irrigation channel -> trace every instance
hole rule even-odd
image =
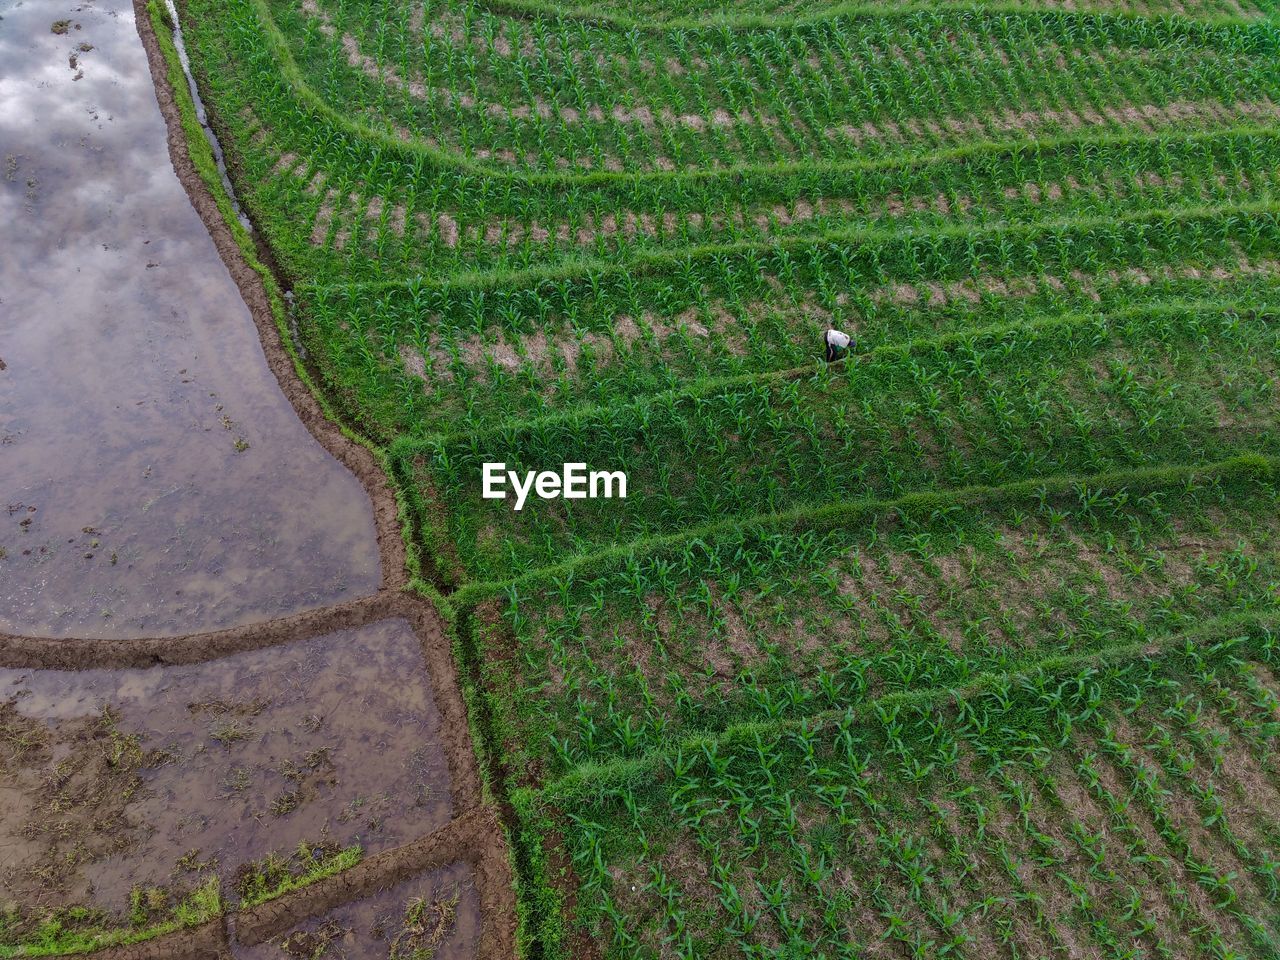
[[[0,956],[94,948],[109,956],[256,958],[301,956],[388,957],[428,950],[437,958],[506,956],[513,950],[513,902],[502,832],[483,798],[443,622],[429,605],[404,594],[403,549],[393,497],[372,453],[342,435],[298,377],[275,324],[263,279],[246,260],[187,152],[179,97],[144,8],[119,0],[0,0],[0,500]]]

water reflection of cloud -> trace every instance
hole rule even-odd
[[[74,13],[57,1],[7,11],[0,37],[0,153],[20,155],[16,180],[0,182],[5,255],[0,257],[6,372],[0,376],[0,410],[19,412],[0,421],[15,438],[4,449],[5,495],[40,507],[24,544],[38,548],[29,559],[10,553],[0,628],[65,633],[189,632],[327,603],[374,590],[378,572],[371,509],[360,485],[307,434],[268,371],[251,317],[169,163],[165,130],[132,16],[110,17],[129,8],[125,0]],[[80,81],[67,69],[68,38],[48,34],[51,21],[70,14],[85,25],[78,36],[96,45]],[[85,526],[98,530],[114,567],[86,546]],[[239,454],[231,442],[244,433],[251,448]],[[14,533],[0,514],[0,540]]]

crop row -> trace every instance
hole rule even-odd
[[[1234,203],[1271,196],[1272,136],[1264,131],[1209,134],[1184,143],[1148,134],[1115,141],[1081,136],[1079,130],[1058,141],[1000,151],[982,150],[913,161],[903,168],[863,158],[850,165],[797,165],[785,171],[717,180],[609,181],[578,188],[489,177],[471,177],[440,169],[441,156],[345,127],[305,102],[262,36],[263,22],[251,2],[229,16],[234,27],[216,35],[194,33],[220,68],[211,80],[230,110],[223,119],[236,133],[241,178],[252,186],[246,201],[260,223],[269,223],[279,261],[294,277],[402,277],[428,269],[434,277],[486,265],[505,272],[591,257],[616,260],[617,249],[693,248],[712,239],[730,244],[795,234],[794,243],[820,242],[854,226],[881,222],[888,226],[1035,220],[1056,216],[1120,216],[1144,204]],[[1238,106],[1237,119],[1260,119],[1272,109],[1265,103],[1222,104],[1220,83],[1213,98],[1185,115],[1212,126],[1223,123]],[[1142,117],[1178,118],[1173,104]],[[427,358],[432,347],[419,343],[412,348]],[[528,314],[528,307],[516,303],[507,311]]]
[[[924,148],[1027,130],[1048,135],[1082,123],[1143,124],[1143,108],[1198,101],[1261,103],[1276,95],[1270,36],[1251,27],[1149,26],[1147,21],[1118,19],[1073,30],[1059,16],[970,18],[927,12],[899,19],[863,18],[828,21],[788,37],[768,33],[739,42],[713,34],[648,49],[630,35],[574,31],[563,52],[481,58],[470,55],[450,36],[415,35],[408,5],[399,24],[387,21],[384,9],[306,1],[301,8],[277,2],[271,12],[320,97],[330,104],[367,103],[366,120],[388,131],[473,160],[529,170],[692,170],[817,158],[828,161]]]
[[[738,0],[731,4],[721,0],[607,0],[565,5],[544,0],[446,0],[431,6],[428,21],[464,30],[479,22],[481,35],[510,40],[503,30],[503,15],[558,21],[562,18],[607,22],[626,29],[654,32],[678,28],[690,29],[705,26],[734,29],[786,26],[813,19],[824,19],[850,12],[894,13],[902,9],[867,3],[831,3],[826,0]],[[923,9],[953,6],[969,9],[993,9],[1001,12],[1051,9],[1086,10],[1153,17],[1164,16],[1194,17],[1215,20],[1263,17],[1275,8],[1268,0],[1049,0],[1030,6],[999,0],[930,0],[912,6]]]
[[[1063,217],[1125,216],[1152,207],[1230,205],[1275,197],[1276,141],[1271,133],[1213,133],[1184,142],[1145,138],[1051,150],[1035,148],[967,164],[928,162],[913,166],[859,171],[857,177],[792,178],[751,204],[704,189],[646,197],[644,207],[602,193],[576,190],[548,208],[531,201],[520,214],[494,215],[484,202],[459,210],[438,188],[427,196],[403,189],[388,199],[361,186],[343,196],[341,183],[311,162],[262,138],[251,156],[261,202],[298,211],[293,230],[290,263],[310,274],[378,279],[479,270],[524,271],[570,257],[624,258],[639,253],[798,235],[818,235],[856,227],[936,228],[950,225],[1034,222]]]
[[[1251,617],[1280,617],[1280,555],[1275,553],[1278,491],[1266,475],[1186,482],[1185,478],[1114,487],[1088,483],[1056,495],[1037,489],[904,515],[888,510],[747,542],[725,533],[643,561],[614,564],[589,575],[560,574],[539,585],[517,585],[474,611],[469,625],[481,656],[505,765],[536,782],[565,776],[580,766],[645,755],[676,740],[745,723],[798,719],[855,706],[894,692],[958,686],[1050,659],[1147,644],[1179,631]]]
[[[575,869],[574,910],[566,929],[591,931],[614,957],[733,957],[1042,956],[1270,957],[1276,954],[1280,853],[1273,817],[1280,781],[1275,762],[1280,702],[1275,628],[1258,626],[1232,634],[1199,636],[1158,652],[996,680],[958,697],[892,697],[786,728],[764,724],[672,747],[639,767],[585,774],[565,787],[519,797],[525,813],[560,839]],[[542,918],[547,942],[566,932],[555,916]]]
[[[334,67],[336,78],[369,86],[329,101],[311,87],[312,82],[324,83],[327,71],[314,65],[303,73],[265,6],[255,0],[243,0],[225,10],[197,12],[217,13],[226,30],[201,30],[201,19],[191,25],[204,62],[217,70],[209,71],[208,82],[216,88],[215,99],[227,105],[258,105],[273,124],[284,121],[309,143],[297,143],[299,154],[310,156],[320,152],[350,155],[377,176],[390,167],[412,167],[417,161],[438,168],[442,182],[466,177],[468,164],[448,166],[448,155],[422,141],[405,144],[398,140],[408,129],[380,118],[348,109],[350,103],[391,105],[410,96],[417,86],[402,79],[387,92],[387,74],[365,53],[354,53],[359,41],[329,24],[332,36],[316,28],[309,35],[341,60]],[[1144,98],[1134,83],[1117,80],[1112,94],[1091,92],[1083,103],[1076,88],[1092,89],[1093,83],[1064,84],[1059,114],[1044,127],[1045,113],[1034,132],[1042,137],[1055,126],[1066,131],[1103,108],[1138,110],[1129,121],[1117,115],[1114,123],[1145,126],[1141,107],[1161,108],[1199,89],[1199,96],[1221,104],[1251,99],[1247,91],[1262,92],[1272,75],[1265,67],[1275,42],[1264,29],[1244,27],[1204,27],[1183,22],[1084,17],[1075,15],[1002,16],[977,29],[967,20],[972,14],[923,15],[920,29],[945,38],[959,31],[987,44],[993,34],[1021,42],[1029,34],[1044,42],[1056,36],[1067,49],[1092,46],[1105,51],[1088,64],[1104,78],[1113,53],[1106,44],[1125,44],[1147,51],[1137,60],[1155,99]],[[991,90],[995,127],[988,132],[1006,140],[1022,124],[1019,109],[1002,119],[998,114],[1027,99],[1015,89]],[[936,81],[932,77],[902,79],[895,61],[886,65],[885,96],[898,89],[903,96],[916,96]],[[885,49],[898,50],[899,26],[881,27],[875,18],[861,18],[850,29],[886,30]],[[1147,61],[1188,56],[1197,49],[1208,51],[1200,64],[1183,69]],[[990,75],[1000,77],[1006,70],[1005,59],[1016,67],[1026,51],[1019,49],[1017,58],[1008,51],[990,57]],[[541,93],[561,75],[560,69],[541,69],[528,83]],[[861,40],[845,56],[869,57],[875,52]],[[799,47],[808,48],[823,38],[802,33],[796,36]],[[446,84],[438,89],[464,91],[472,84],[463,77],[456,88]],[[981,138],[982,131],[963,129],[954,132],[967,138]],[[543,179],[548,183],[583,179],[558,175]],[[842,135],[836,147],[846,151],[851,141]],[[873,145],[863,143],[857,152],[864,157]],[[983,112],[972,109],[960,115],[966,119]],[[498,119],[481,110],[481,117],[496,124]],[[695,76],[686,81],[704,93]],[[618,122],[610,109],[605,118],[608,123]],[[457,44],[450,36],[445,47],[453,51]],[[926,124],[920,144],[930,142]],[[529,119],[545,120],[536,109]],[[610,178],[594,177],[590,182],[609,182]],[[911,70],[920,69],[913,54]],[[383,35],[392,34],[380,20]],[[459,103],[449,108],[467,112]],[[898,108],[885,106],[897,117]]]
[[[460,575],[497,580],[603,546],[733,517],[929,488],[1003,482],[1056,472],[1088,472],[1265,450],[1274,442],[1275,329],[1272,318],[1187,309],[1151,311],[1049,326],[1032,333],[973,338],[877,356],[842,370],[820,371],[807,379],[748,382],[706,395],[666,395],[649,404],[595,409],[573,417],[400,446],[397,454],[410,481],[426,495],[420,507],[432,545],[455,543]],[[499,461],[520,472],[571,461],[628,473],[631,492],[627,500],[549,501],[517,514],[506,501],[479,499],[481,464]]]
[[[656,263],[648,275],[597,265],[559,276],[520,275],[375,288],[344,286],[301,291],[300,302],[308,317],[304,338],[329,382],[373,435],[459,432],[651,394],[716,377],[742,377],[811,365],[819,353],[822,331],[830,324],[858,335],[858,352],[983,328],[1024,324],[1068,312],[1101,312],[1206,299],[1262,306],[1274,300],[1276,245],[1268,218],[1228,209],[1212,215],[1125,218],[1106,223],[923,232],[912,235],[863,234],[861,244],[738,246]]]

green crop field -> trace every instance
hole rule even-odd
[[[290,299],[288,319],[302,361],[335,415],[378,452],[398,492],[413,586],[448,615],[488,789],[503,813],[517,883],[520,949],[535,958],[1280,958],[1280,10],[1274,0],[936,0],[910,4],[697,0],[182,0],[179,17],[237,192]],[[627,499],[508,502],[481,498],[481,464],[500,461],[521,472],[576,461],[629,476]],[[822,336],[831,325],[857,336],[849,356],[826,364]]]

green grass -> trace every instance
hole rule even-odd
[[[140,943],[169,933],[221,919],[225,907],[220,892],[220,883],[216,877],[210,877],[185,898],[167,910],[167,917],[157,920],[145,913],[132,926],[120,927],[110,918],[84,908],[70,908],[53,912],[34,926],[20,920],[16,913],[0,914],[0,957],[49,957],[90,952],[109,947]]]
[[[50,957],[86,953],[110,947],[141,943],[166,934],[223,919],[227,909],[219,877],[209,876],[185,897],[170,906],[168,892],[157,888],[164,904],[157,909],[147,903],[148,891],[136,887],[132,894],[133,911],[128,926],[121,926],[115,917],[77,906],[53,911],[38,920],[20,915],[16,910],[0,913],[0,958]],[[272,854],[245,867],[238,876],[234,909],[248,909],[306,887],[358,864],[364,855],[360,846],[332,849],[303,843],[288,857]]]
[[[1187,312],[1129,315],[1112,326],[1105,317],[1014,335],[972,339],[859,361],[804,379],[752,383],[699,396],[600,411],[559,421],[519,425],[404,449],[408,475],[432,483],[436,495],[420,509],[453,519],[440,536],[455,543],[462,566],[494,581],[615,543],[676,532],[723,518],[786,511],[802,504],[832,503],[923,489],[1007,482],[1066,472],[1093,473],[1204,456],[1216,460],[1255,449],[1273,454],[1274,417],[1257,415],[1272,399],[1275,335],[1270,318],[1228,322],[1236,332],[1220,335],[1221,315]],[[631,490],[627,500],[560,501],[515,513],[507,502],[480,500],[480,464],[503,460],[512,469],[531,469],[561,459],[627,471]],[[1252,372],[1236,380],[1197,346],[1205,335],[1236,340],[1233,352]],[[1252,345],[1254,321],[1262,339]]]
[[[544,793],[533,810],[559,819],[581,881],[577,911],[619,955],[656,956],[658,943],[679,956],[739,955],[752,943],[774,942],[797,956],[863,955],[848,938],[853,930],[871,955],[970,953],[1011,942],[1032,955],[1046,955],[1074,943],[1104,954],[1136,949],[1171,956],[1272,956],[1276,943],[1274,827],[1264,796],[1236,777],[1269,766],[1274,736],[1274,626],[1209,636],[1164,653],[1034,672],[946,698],[874,704],[785,728],[763,724],[674,749],[628,774]],[[1043,891],[1069,889],[1071,896],[1046,901]]]
[[[1274,957],[1280,954],[1276,674],[1277,253],[1277,40],[1274,4],[1217,0],[1055,4],[612,3],[558,4],[537,0],[352,3],[347,0],[186,0],[193,60],[241,194],[292,300],[298,354],[333,415],[381,456],[399,494],[413,584],[448,616],[487,786],[507,812],[524,956],[819,957],[938,956]],[[521,512],[479,496],[480,464],[499,459],[514,469],[549,469],[572,459],[629,473],[626,501],[536,502]],[[828,324],[858,334],[853,356],[827,367],[819,343]]]
[[[940,508],[887,524],[868,517],[745,541],[732,530],[705,539],[704,553],[613,564],[590,574],[557,577],[548,587],[516,587],[472,628],[484,647],[488,686],[520,693],[493,706],[503,737],[504,764],[513,771],[538,766],[546,777],[564,776],[576,768],[644,754],[673,740],[746,723],[803,719],[903,691],[963,685],[1060,656],[1078,657],[1158,641],[1196,626],[1257,616],[1278,617],[1273,487],[1246,481],[1187,486],[1185,478],[1141,486],[1095,487],[1054,497],[1041,489],[1016,498],[970,498],[967,510]]]
[[[302,888],[334,875],[359,863],[363,857],[363,849],[358,845],[340,849],[328,849],[320,845],[313,846],[303,843],[289,858],[274,854],[246,866],[237,879],[238,905],[240,909],[248,909]]]

